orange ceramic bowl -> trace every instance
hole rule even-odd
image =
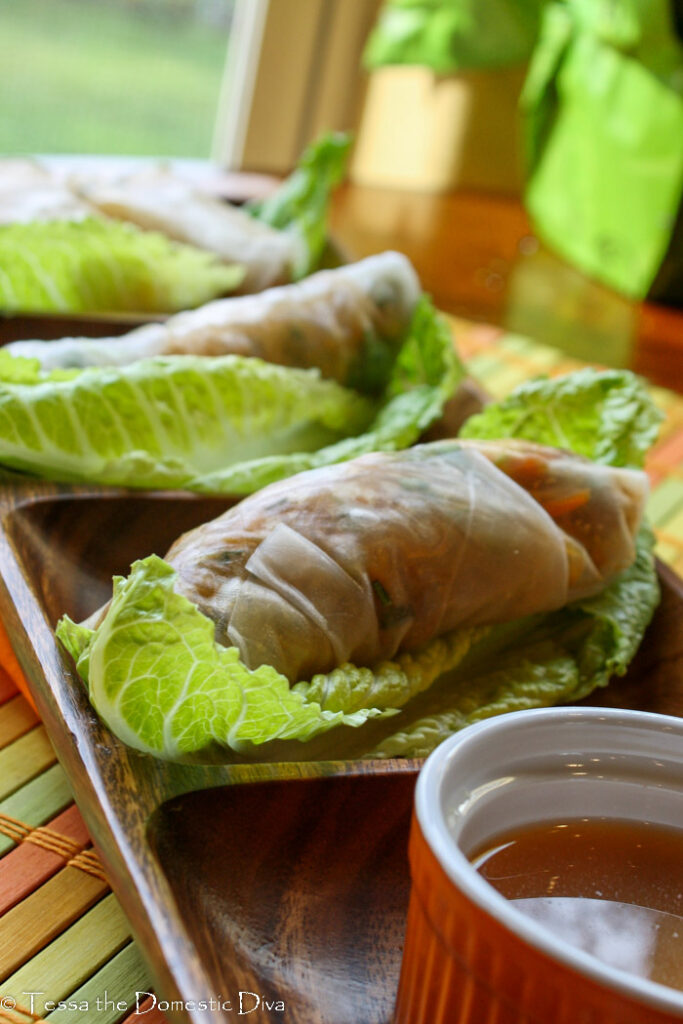
[[[409,851],[412,883],[405,948],[394,1024],[666,1024],[683,1020],[683,992],[624,973],[569,945],[520,912],[472,867],[467,855],[501,833],[527,825],[564,818],[607,817],[683,828],[683,720],[645,713],[594,708],[521,711],[490,719],[460,732],[440,746],[428,759],[418,779]]]

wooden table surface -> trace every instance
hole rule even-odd
[[[658,384],[683,392],[683,313],[663,306],[633,302],[591,280],[548,251],[535,238],[526,213],[517,199],[492,194],[460,192],[441,195],[366,187],[350,184],[339,189],[332,209],[331,232],[340,245],[353,259],[391,248],[404,252],[413,262],[425,288],[442,310],[492,324],[559,348],[582,360],[632,368]]]

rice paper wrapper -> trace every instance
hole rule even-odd
[[[548,6],[521,99],[525,122],[528,179],[524,197],[536,231],[549,246],[589,275],[636,300],[646,296],[669,249],[683,192],[683,50],[674,33],[668,0],[569,0]]]

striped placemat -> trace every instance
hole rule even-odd
[[[18,667],[10,655],[0,658],[0,743],[0,1024],[25,1024],[44,1019],[59,1024],[163,1024],[164,1018],[150,995],[151,979],[122,912],[109,888],[65,778],[37,716],[14,686]],[[522,381],[542,373],[555,376],[581,365],[556,350],[490,328],[454,320],[457,344],[473,375],[497,398]],[[652,484],[649,512],[658,537],[658,555],[683,575],[683,398],[657,388],[653,396],[667,416],[659,438],[647,464]]]
[[[164,1019],[154,1004],[149,973],[130,934],[130,927],[110,889],[67,782],[42,725],[6,671],[0,670],[0,1024],[23,1024],[44,1019],[56,1024],[138,1022],[162,1023]]]

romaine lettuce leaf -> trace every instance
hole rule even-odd
[[[367,451],[400,448],[412,443],[439,414],[463,374],[447,324],[424,297],[416,309],[409,334],[397,358],[384,401],[380,404],[332,381],[322,380],[317,370],[300,370],[233,355],[218,357],[156,357],[120,366],[41,373],[37,361],[0,353],[0,465],[60,481],[97,483],[142,488],[176,488],[213,493],[243,494],[307,468],[344,460]]]
[[[627,370],[597,370],[586,368],[558,378],[538,378],[524,383],[503,400],[489,405],[480,413],[470,418],[460,432],[463,437],[481,439],[519,438],[570,450],[596,461],[616,466],[642,467],[647,452],[656,438],[662,415],[649,397],[645,382]]]
[[[120,739],[137,749],[171,759],[200,750],[213,741],[238,751],[247,743],[259,745],[274,740],[307,740],[335,726],[358,726],[384,712],[362,708],[351,714],[326,710],[291,688],[286,678],[267,665],[251,672],[240,662],[237,649],[217,646],[214,637],[214,624],[189,601],[173,591],[176,573],[160,558],[153,556],[133,564],[129,578],[115,577],[113,597],[104,620],[95,632],[63,618],[56,632],[88,681],[90,699],[97,712]]]
[[[62,369],[54,371],[47,375],[42,372],[39,359],[33,358],[17,357],[12,355],[5,349],[0,349],[0,382],[8,384],[12,383],[19,384],[34,384],[42,380],[61,380],[70,379],[77,375],[79,371],[72,369]]]
[[[247,209],[254,217],[275,228],[296,235],[301,241],[299,262],[293,269],[294,280],[308,275],[318,267],[327,241],[327,216],[330,199],[334,188],[343,180],[352,138],[346,133],[327,133],[306,148],[294,171],[272,195],[263,201],[247,204]]]
[[[385,398],[375,418],[364,433],[346,438],[319,450],[291,455],[266,457],[247,464],[228,467],[195,479],[187,486],[192,490],[207,493],[245,494],[261,488],[272,482],[302,471],[347,460],[372,451],[403,449],[414,443],[423,431],[439,418],[445,405],[465,375],[465,369],[456,354],[448,322],[437,313],[427,296],[423,296],[415,309],[408,335],[397,357],[385,394]]]
[[[502,647],[496,644],[497,629],[492,629],[477,649],[476,643],[454,672],[441,679],[439,684],[394,721],[397,727],[362,752],[364,757],[425,756],[450,734],[468,724],[499,713],[577,701],[626,672],[659,601],[660,593],[652,552],[654,537],[646,526],[639,535],[636,561],[600,594],[530,622],[520,622],[518,637],[508,635]]]
[[[0,308],[5,312],[56,312],[105,311],[172,312],[199,305],[235,290],[244,278],[243,267],[223,263],[211,253],[172,241],[160,233],[141,230],[133,225],[111,220],[88,218],[81,221],[41,221],[0,225]]]
[[[346,664],[307,683],[298,683],[294,688],[326,709],[347,712],[365,707],[404,709],[391,723],[378,723],[354,737],[345,737],[337,756],[362,757],[425,756],[455,730],[480,719],[508,711],[577,701],[627,670],[659,600],[659,588],[652,555],[654,535],[644,526],[638,538],[636,561],[600,594],[548,615],[535,616],[498,626],[456,630],[432,641],[416,654],[403,654],[372,669]]]
[[[309,682],[298,682],[294,687],[302,696],[328,710],[349,712],[367,707],[400,709],[414,697],[428,689],[443,674],[454,670],[463,660],[474,645],[490,632],[490,627],[477,627],[454,631],[436,638],[418,652],[399,654],[394,661],[387,661],[370,668],[347,663],[326,674],[318,674]]]
[[[317,371],[289,369],[250,358],[230,355],[222,357],[157,357],[114,368],[93,368],[42,375],[35,369],[34,382],[25,382],[34,360],[14,360],[24,366],[24,383],[0,383],[0,465],[34,473],[49,479],[152,488],[189,487],[195,476],[234,463],[246,464],[268,453],[286,453],[316,449],[351,432],[362,430],[372,418],[374,407],[370,401],[336,383],[321,379]],[[7,368],[7,356],[0,364],[0,373]]]

